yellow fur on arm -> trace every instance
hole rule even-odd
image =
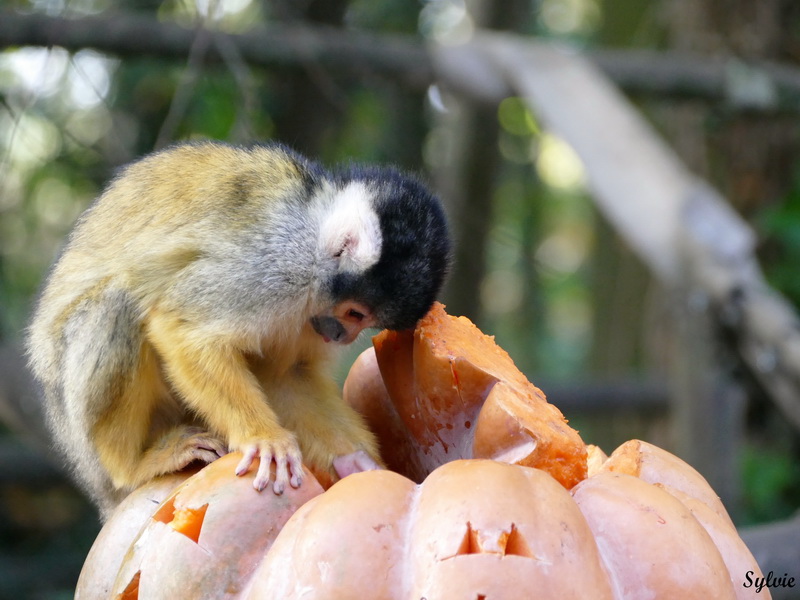
[[[154,311],[147,318],[146,335],[162,357],[168,379],[185,404],[195,411],[210,428],[212,432],[221,436],[234,448],[253,439],[281,436],[285,433],[256,379],[249,369],[243,353],[230,343],[212,339],[203,341],[196,339],[198,331],[177,318]]]

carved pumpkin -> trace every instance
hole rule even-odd
[[[147,484],[134,492],[118,507],[101,531],[86,560],[76,591],[76,599],[113,598],[128,600],[158,599],[235,598],[286,522],[300,506],[323,491],[311,474],[306,471],[306,479],[299,489],[290,488],[281,495],[257,493],[252,486],[253,468],[247,476],[237,478],[233,473],[241,454],[224,456],[195,474],[172,475]]]
[[[467,320],[450,317],[437,305],[413,333],[382,333],[354,365],[345,387],[346,398],[364,413],[381,440],[389,470],[354,474],[323,491],[309,473],[302,487],[279,496],[254,492],[248,477],[234,477],[235,455],[224,457],[193,475],[175,476],[150,483],[130,496],[106,525],[88,557],[75,597],[143,599],[172,598],[390,599],[649,598],[768,598],[742,586],[748,570],[762,576],[716,495],[694,469],[670,453],[640,441],[626,442],[608,458],[597,448],[585,445],[560,414],[515,368],[509,357]]]

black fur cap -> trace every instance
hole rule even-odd
[[[390,168],[353,167],[334,176],[342,186],[354,181],[363,181],[374,194],[374,208],[379,219],[382,238],[381,255],[378,262],[362,274],[338,273],[331,283],[331,293],[336,301],[351,299],[361,302],[372,308],[381,328],[399,330],[412,328],[429,310],[442,286],[449,268],[451,247],[445,214],[440,201],[418,180]]]

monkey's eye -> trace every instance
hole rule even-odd
[[[348,236],[341,241],[341,245],[339,249],[333,255],[334,258],[341,258],[345,254],[348,249],[348,247],[352,246],[353,242],[352,237]]]
[[[348,316],[349,317],[359,322],[364,319],[364,315],[358,311],[354,309],[350,309],[347,314]]]

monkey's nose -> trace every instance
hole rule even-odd
[[[347,333],[344,327],[336,318],[328,316],[315,316],[310,319],[313,329],[327,342],[331,341],[335,342],[339,342],[346,338]]]

